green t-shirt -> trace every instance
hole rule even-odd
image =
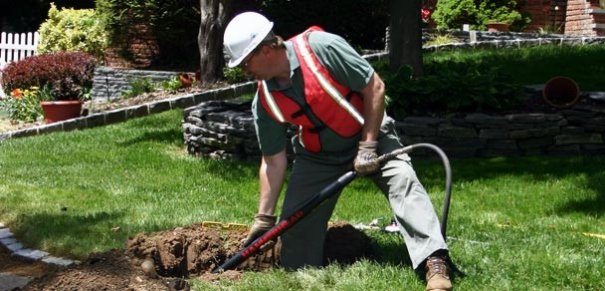
[[[325,32],[312,32],[309,36],[309,43],[319,60],[327,69],[333,78],[341,84],[348,87],[354,91],[359,91],[367,85],[374,71],[370,64],[357,53],[344,39],[339,36]],[[286,132],[287,126],[275,121],[258,101],[258,92],[253,103],[252,108],[258,140],[261,150],[266,155],[272,155],[284,150],[286,143]],[[360,135],[350,138],[342,138],[327,127],[319,132],[322,147],[322,151],[316,154],[310,153],[303,149],[296,136],[292,141],[296,153],[318,158],[323,160],[327,158],[336,161],[344,161],[349,160],[355,156]],[[282,88],[273,80],[267,80],[267,86],[270,91],[278,90],[287,96],[294,99],[300,104],[305,104],[302,74],[299,61],[296,56],[292,42],[286,40],[285,44],[290,64],[292,82],[289,86]]]

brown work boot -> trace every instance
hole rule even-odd
[[[452,290],[453,287],[449,275],[449,269],[446,263],[446,257],[432,256],[427,258],[426,267],[427,272],[426,275],[427,284],[426,289],[427,290],[439,291]]]

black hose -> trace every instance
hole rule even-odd
[[[258,252],[263,245],[269,241],[276,238],[311,212],[318,206],[341,190],[354,179],[358,174],[354,171],[349,171],[343,175],[338,179],[323,189],[315,196],[301,207],[281,221],[275,226],[221,265],[215,268],[211,273],[219,273],[236,267],[248,258]],[[378,158],[379,162],[383,162],[394,158],[398,155],[410,152],[417,148],[425,147],[434,150],[440,157],[444,165],[446,178],[445,187],[445,198],[441,220],[441,233],[446,240],[446,233],[447,221],[449,210],[451,191],[451,169],[449,160],[444,152],[438,147],[429,143],[417,143],[398,149],[386,154],[382,155]]]
[[[446,236],[447,223],[449,212],[451,192],[452,176],[451,169],[448,157],[440,148],[433,144],[427,143],[416,143],[418,144],[413,144],[400,149],[395,150],[389,153],[382,155],[378,158],[380,162],[386,161],[392,159],[398,155],[410,152],[417,148],[428,148],[436,152],[440,157],[443,163],[445,171],[445,191],[444,204],[442,209],[441,226],[441,231],[445,240]]]

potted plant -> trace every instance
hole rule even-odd
[[[516,10],[516,2],[512,1],[504,5],[489,1],[483,1],[479,4],[477,18],[478,22],[486,27],[489,32],[505,32],[510,30],[510,26],[517,22],[521,22],[525,21],[523,16],[520,12]]]
[[[84,95],[78,98],[61,100],[59,99],[54,99],[51,92],[51,94],[47,100],[41,100],[40,105],[42,109],[45,123],[51,123],[81,116],[83,101],[87,99]]]
[[[509,31],[510,23],[505,22],[491,21],[487,23],[486,24],[488,33],[489,32],[507,32]]]
[[[87,100],[90,96],[93,74],[96,61],[93,56],[82,52],[59,52],[30,57],[18,62],[12,63],[3,70],[3,81],[6,89],[9,93],[16,89],[25,89],[35,87],[44,89],[37,91],[37,97],[43,112],[45,122],[50,123],[80,116],[83,101]]]

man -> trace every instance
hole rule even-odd
[[[394,121],[384,113],[384,83],[367,61],[359,56],[350,45],[339,36],[324,32],[315,26],[286,42],[272,33],[273,23],[259,13],[246,12],[236,16],[227,26],[224,35],[224,48],[229,58],[228,67],[239,66],[248,74],[259,80],[259,88],[252,107],[258,140],[262,154],[260,170],[260,199],[259,208],[246,243],[250,243],[274,225],[276,204],[283,185],[287,166],[286,145],[286,131],[289,124],[298,125],[299,131],[292,141],[295,157],[281,213],[286,216],[354,166],[358,174],[370,177],[388,199],[400,230],[405,240],[414,268],[422,266],[427,268],[427,290],[448,290],[452,288],[446,264],[447,246],[441,233],[439,223],[428,195],[416,176],[408,156],[403,154],[381,166],[376,159],[379,155],[402,147],[394,127]],[[306,266],[320,266],[323,262],[323,251],[326,229],[337,199],[337,194],[282,235],[281,265],[290,270]]]

